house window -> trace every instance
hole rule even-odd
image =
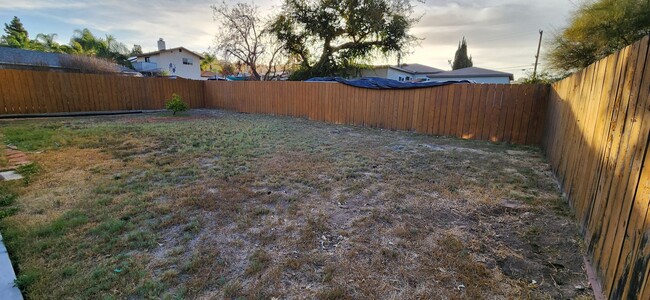
[[[145,57],[145,62],[150,62],[150,57]]]
[[[193,61],[192,58],[183,58],[183,64],[186,65],[193,65]]]

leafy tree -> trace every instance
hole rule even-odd
[[[236,70],[236,68],[231,62],[225,61],[219,61],[219,65],[218,72],[222,74],[223,75],[231,75],[235,74]]]
[[[236,73],[236,70],[234,64],[226,60],[222,60],[218,59],[214,54],[206,52],[203,53],[204,58],[201,62],[201,71],[210,71],[219,73],[222,75],[232,75]]]
[[[274,41],[274,36],[270,34],[265,28],[258,11],[258,7],[253,4],[243,3],[238,3],[232,6],[223,2],[219,5],[212,5],[214,19],[220,22],[220,31],[217,35],[215,41],[216,50],[223,53],[226,59],[233,57],[245,64],[250,69],[253,79],[258,80],[267,79],[270,73],[270,69],[282,59],[282,54],[283,47]],[[261,62],[268,65],[266,73],[262,75],[258,69]]]
[[[567,74],[579,70],[612,53],[636,41],[645,35],[650,34],[650,0],[598,0],[585,3],[578,8],[572,17],[568,26],[554,37],[550,44],[551,49],[547,56],[548,62],[553,70]]]
[[[10,47],[27,49],[29,46],[29,36],[27,31],[18,17],[14,16],[12,20],[9,24],[5,23],[4,26],[5,35],[0,38],[0,45]]]
[[[413,7],[410,0],[284,0],[283,9],[271,25],[271,29],[290,56],[298,61],[300,66],[290,79],[304,79],[316,76],[348,75],[354,73],[358,65],[369,60],[376,54],[401,56],[416,39],[407,32],[418,19],[412,17]]]
[[[130,58],[131,57],[143,54],[142,48],[141,45],[134,44],[131,51],[129,54]]]
[[[467,48],[467,44],[464,36],[462,40],[459,44],[457,51],[455,53],[454,59],[452,65],[452,70],[462,69],[463,68],[472,67],[473,65],[472,57],[470,55],[468,58]]]

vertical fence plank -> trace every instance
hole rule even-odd
[[[0,92],[0,114],[8,114],[7,108],[8,98],[8,92],[9,88],[7,87],[2,89],[2,92]],[[8,72],[4,70],[0,69],[0,83],[4,83],[6,84],[9,80],[7,77]]]
[[[61,73],[3,70],[1,74],[5,92],[1,100],[2,113],[29,113],[43,111],[71,112],[82,111],[152,109],[162,109],[173,93],[179,94],[192,108],[222,108],[252,113],[264,113],[308,118],[328,122],[386,128],[394,130],[411,130],[430,134],[456,136],[464,138],[499,140],[496,136],[506,138],[507,134],[494,134],[503,126],[507,133],[510,110],[506,109],[510,103],[505,92],[502,96],[497,90],[521,90],[507,86],[463,84],[407,90],[367,90],[335,83],[273,82],[202,82],[183,79],[153,78],[133,78],[120,76]]]
[[[455,136],[462,138],[464,134],[463,130],[464,126],[466,108],[467,88],[467,84],[460,85],[456,94],[458,106],[457,104],[457,120],[456,125]]]
[[[648,146],[650,126],[650,66],[648,62],[650,37],[646,36],[640,41],[616,53],[553,85],[548,92],[545,87],[538,87],[538,94],[548,94],[548,106],[542,105],[540,110],[546,115],[545,122],[546,131],[543,135],[543,146],[554,171],[557,175],[581,226],[587,248],[587,252],[602,281],[606,298],[614,299],[647,299],[650,254],[650,212],[648,208],[650,200],[650,187]],[[535,103],[528,124],[526,142],[537,141],[540,120],[535,116],[539,103]]]

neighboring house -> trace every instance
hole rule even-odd
[[[167,49],[162,38],[157,41],[158,51],[151,52],[138,55],[132,63],[135,69],[142,73],[150,76],[154,76],[162,74],[196,80],[204,80],[208,79],[201,76],[200,62],[204,57],[183,47]]]
[[[401,81],[406,81],[426,79],[430,75],[436,74],[445,71],[435,68],[420,64],[415,63],[413,64],[403,64],[392,66],[394,65],[375,66],[370,69],[361,70],[361,77],[377,77],[391,79]]]
[[[53,53],[15,48],[4,47],[0,47],[0,69],[14,69],[25,70],[48,71],[73,72],[80,72],[93,73],[93,67],[86,64],[90,62],[96,62],[100,64],[103,71],[97,73],[107,73],[106,70],[115,71],[123,75],[136,76],[142,75],[129,68],[113,63],[88,57],[82,56],[59,53]]]
[[[473,81],[477,83],[488,83],[509,84],[514,78],[513,74],[509,73],[474,67],[466,68],[432,74],[427,76],[430,80],[437,81],[444,81],[467,80]]]

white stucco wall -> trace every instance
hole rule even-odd
[[[375,68],[373,69],[365,69],[360,72],[362,77],[375,77],[386,78],[387,74],[387,69],[389,68]]]
[[[414,79],[414,75],[410,73],[406,72],[405,72],[391,68],[390,67],[387,71],[387,76],[386,78],[400,81],[400,76],[402,79],[402,81],[405,81]]]
[[[147,57],[149,57],[149,62],[157,64],[159,69],[168,71],[169,74],[188,79],[199,80],[207,80],[201,77],[200,64],[200,58],[193,54],[182,49],[175,49],[173,50],[166,50],[160,53]],[[192,65],[183,64],[183,58],[187,58],[192,60]],[[145,57],[137,57],[137,62],[145,62]],[[170,68],[170,64],[172,64],[172,68]],[[173,71],[175,66],[175,72]]]
[[[377,77],[391,79],[400,81],[399,80],[401,76],[404,81],[416,79],[420,79],[420,78],[424,79],[428,78],[426,74],[413,74],[390,68],[382,67],[384,68],[379,68],[364,70],[361,71],[361,76],[366,77]]]

